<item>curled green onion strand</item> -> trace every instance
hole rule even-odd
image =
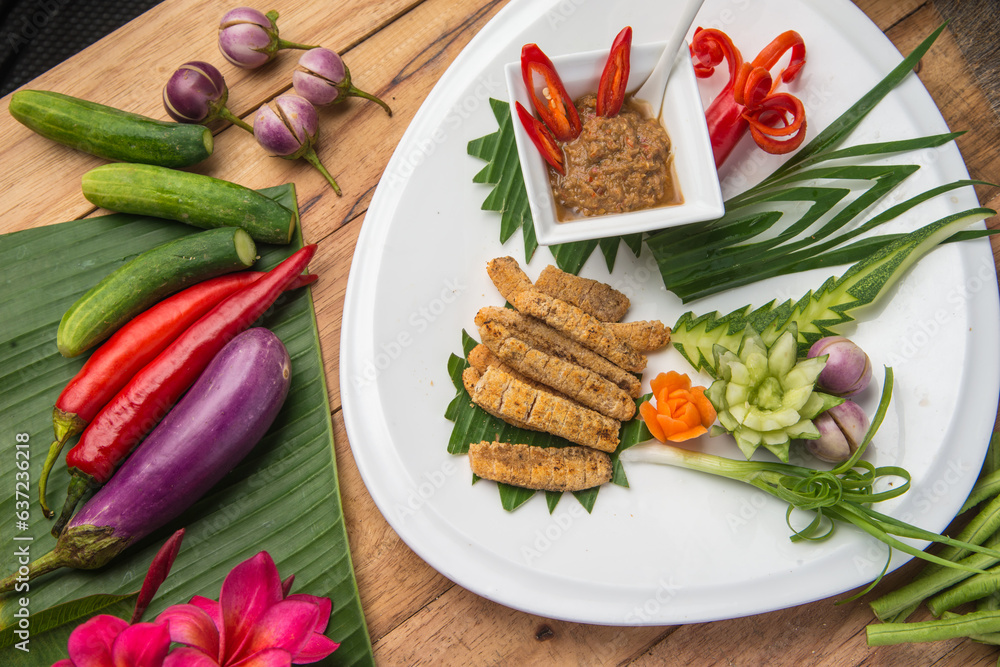
[[[882,392],[878,408],[864,439],[850,458],[827,472],[780,462],[739,461],[658,443],[637,445],[621,453],[620,460],[664,464],[703,472],[747,483],[766,492],[787,503],[786,522],[792,532],[790,539],[816,541],[830,538],[839,522],[851,524],[891,547],[884,569],[867,588],[841,602],[857,599],[876,586],[888,570],[892,548],[944,567],[964,578],[974,574],[984,574],[983,565],[1000,561],[1000,551],[990,548],[997,545],[982,546],[930,532],[871,509],[872,504],[900,496],[910,488],[911,477],[906,470],[897,466],[876,467],[869,462],[860,460],[886,415],[890,402],[893,383],[892,368],[886,367]],[[903,538],[942,543],[953,548],[978,553],[963,560],[951,561],[923,551],[896,538]],[[792,514],[796,510],[814,513],[811,522],[798,530],[792,524]],[[892,488],[876,491],[877,483],[888,478],[893,480]],[[899,612],[911,603],[905,599],[894,611]]]

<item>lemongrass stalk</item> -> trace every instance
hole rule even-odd
[[[976,612],[927,621],[910,623],[894,623],[872,624],[866,627],[868,646],[880,646],[904,643],[937,641],[979,635],[989,635],[1000,632],[1000,612],[996,611]]]

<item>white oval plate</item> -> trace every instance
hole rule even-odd
[[[632,488],[604,487],[590,516],[567,494],[550,516],[541,493],[512,514],[502,511],[493,483],[472,484],[467,460],[445,452],[452,426],[442,415],[455,393],[445,366],[450,353],[461,352],[461,329],[475,330],[473,318],[480,306],[503,303],[484,271],[487,259],[508,254],[524,260],[519,233],[503,247],[498,241],[499,215],[479,209],[489,189],[470,180],[485,164],[466,154],[467,141],[497,130],[486,97],[504,98],[503,64],[517,60],[522,43],[537,41],[550,56],[605,47],[624,24],[634,25],[636,43],[657,41],[656,26],[667,25],[669,4],[661,0],[624,3],[514,0],[474,38],[427,97],[388,164],[362,227],[347,288],[341,350],[341,395],[352,452],[374,501],[401,538],[436,570],[466,588],[505,605],[547,617],[590,623],[630,625],[698,622],[758,613],[840,594],[872,580],[883,567],[888,550],[868,536],[843,526],[829,542],[791,544],[782,504],[749,487],[692,472],[641,464],[626,467]],[[988,242],[944,245],[923,258],[876,311],[865,316],[852,335],[878,367],[893,365],[897,378],[892,407],[869,455],[876,464],[902,465],[912,473],[913,489],[879,509],[934,531],[944,529],[959,508],[978,473],[995,416],[1000,380],[998,305],[994,265]],[[902,57],[874,24],[847,0],[737,2],[708,0],[696,24],[724,28],[749,57],[780,31],[793,28],[803,34],[810,58],[793,90],[805,101],[813,136],[885,75]],[[848,141],[858,143],[938,133],[948,129],[921,82],[912,76],[877,107]],[[633,298],[632,319],[658,318],[671,325],[686,307],[664,289],[647,251],[638,259],[622,249],[611,277],[596,251],[581,274],[612,282]],[[762,282],[691,305],[699,313],[798,297],[831,274],[821,270]],[[895,158],[919,162],[923,168],[889,196],[890,203],[968,174],[957,148],[950,146]],[[742,146],[720,174],[726,197],[765,176],[780,160]],[[949,213],[978,205],[967,187],[928,203],[883,231],[911,229]],[[645,380],[663,369],[690,370],[674,350],[652,354]],[[707,451],[737,456],[733,443],[722,437],[696,443]],[[525,269],[532,278],[552,259],[542,247]],[[861,396],[862,405],[873,412],[881,381]]]

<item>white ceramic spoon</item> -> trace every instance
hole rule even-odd
[[[681,9],[674,23],[666,40],[666,46],[657,63],[647,79],[634,95],[634,99],[649,104],[652,118],[658,118],[661,112],[665,89],[670,75],[685,37],[704,1],[705,0],[688,0]]]

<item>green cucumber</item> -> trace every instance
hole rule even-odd
[[[9,111],[14,118],[35,132],[54,141],[108,160],[152,164],[170,167],[184,167],[200,162],[211,155],[213,148],[213,136],[205,126],[162,121],[51,91],[23,90],[13,93],[9,103]]]
[[[109,274],[76,301],[61,318],[57,334],[57,346],[62,356],[73,357],[103,341],[121,326],[159,300],[184,288],[212,277],[248,268],[256,259],[256,247],[251,237],[241,229],[228,227],[191,234],[163,244],[138,255]]]
[[[756,309],[749,305],[724,315],[714,312],[698,316],[691,311],[682,314],[671,331],[671,343],[693,367],[718,378],[715,356],[716,345],[731,350],[739,350],[748,327],[758,332],[766,345],[771,345],[790,326],[796,327],[800,353],[822,337],[836,334],[839,328],[856,319],[849,313],[874,305],[911,266],[933,248],[971,224],[996,214],[992,209],[974,208],[947,216],[904,235],[848,268],[839,278],[830,277],[815,291],[810,291],[796,301],[789,300],[779,304],[773,301]]]
[[[257,242],[283,244],[290,243],[296,220],[295,213],[274,200],[241,185],[204,175],[149,165],[117,163],[99,166],[82,176],[82,193],[91,203],[113,211],[166,218],[203,228],[230,226],[243,228]]]

